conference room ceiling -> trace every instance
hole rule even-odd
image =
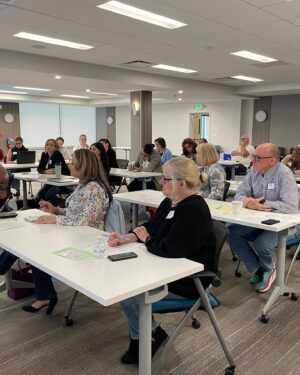
[[[300,0],[126,0],[121,2],[183,22],[186,26],[172,30],[167,29],[97,8],[105,0],[0,0],[0,91],[26,91],[29,95],[17,95],[0,92],[0,100],[37,101],[84,104],[89,105],[110,105],[129,102],[129,92],[137,90],[151,90],[156,102],[192,101],[211,101],[245,97],[256,97],[300,93]],[[14,37],[18,32],[27,32],[89,45],[95,47],[84,51]],[[280,61],[265,64],[229,54],[241,50],[246,50],[274,58]],[[196,70],[191,74],[177,73],[153,68],[156,63]],[[228,78],[236,75],[242,75],[263,79],[259,84]],[[13,89],[16,86],[47,88],[52,91],[42,93],[23,89]],[[67,98],[59,95],[77,95],[88,97],[84,99]],[[114,96],[89,93],[87,89],[91,91],[118,95]],[[62,75],[60,80],[55,79],[54,75]]]

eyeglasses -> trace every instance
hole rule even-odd
[[[253,155],[252,158],[256,161],[261,161],[261,160],[273,158],[273,156],[263,156]]]

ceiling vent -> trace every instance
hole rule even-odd
[[[153,63],[145,61],[139,60],[133,60],[135,61],[131,61],[124,63],[123,63],[120,65],[134,68],[144,68],[149,67],[153,65]]]
[[[279,61],[276,61],[268,63],[260,63],[252,64],[255,66],[261,68],[267,68],[281,66],[290,65],[290,64],[283,61],[277,60]]]
[[[16,2],[20,0],[0,0],[0,4],[9,5],[11,5]]]

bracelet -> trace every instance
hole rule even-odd
[[[137,242],[141,242],[141,241],[136,233],[132,230],[129,231],[130,234],[134,234],[137,240]]]

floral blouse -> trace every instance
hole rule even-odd
[[[72,225],[85,226],[83,225],[94,227],[103,230],[106,213],[109,205],[109,199],[103,188],[96,181],[91,181],[85,185],[79,184],[71,195],[67,199],[65,209],[60,209],[60,215],[56,215],[56,222],[60,225]]]
[[[225,172],[222,166],[216,163],[215,163],[200,168],[200,172],[202,176],[203,181],[198,194],[204,198],[219,200],[223,200],[224,189],[225,185],[226,177]]]

